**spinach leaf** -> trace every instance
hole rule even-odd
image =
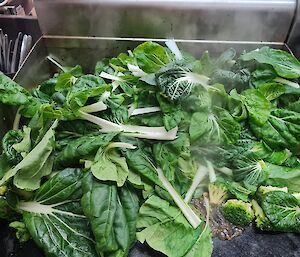
[[[22,139],[23,134],[22,131],[18,130],[9,130],[5,135],[2,140],[2,146],[4,155],[5,153],[6,158],[11,164],[15,164],[19,163],[22,159],[22,156],[14,149],[13,145],[20,142]]]
[[[265,213],[267,217],[271,222],[276,231],[293,232],[300,233],[300,214],[299,210],[300,206],[298,199],[292,195],[288,193],[280,191],[275,191],[266,193],[262,197],[261,206]]]
[[[7,159],[6,155],[3,153],[4,154],[0,155],[0,179],[2,179],[6,172],[11,169],[11,165]]]
[[[135,58],[138,65],[144,72],[149,73],[153,73],[157,72],[160,68],[171,62],[173,57],[171,53],[167,51],[167,49],[156,43],[152,42],[145,42],[136,47],[133,51],[134,58]]]
[[[0,102],[4,104],[13,105],[18,105],[16,106],[27,104],[29,101],[31,97],[30,93],[1,72],[0,73]]]
[[[273,109],[268,121],[263,125],[259,126],[252,122],[250,122],[250,126],[252,130],[258,139],[262,139],[267,145],[276,150],[286,149],[285,148],[289,149],[293,152],[298,153],[300,150],[300,146],[299,142],[300,136],[300,114],[295,112],[284,109]]]
[[[56,165],[65,167],[78,165],[79,160],[90,155],[95,155],[99,147],[103,147],[107,145],[116,135],[115,133],[107,133],[109,134],[91,135],[86,135],[76,139],[72,140],[62,151],[57,154],[55,162],[56,162]]]
[[[11,221],[20,218],[18,213],[14,210],[11,207],[8,202],[7,197],[3,196],[0,196],[0,218],[3,219]]]
[[[260,125],[264,124],[268,119],[271,111],[271,107],[270,102],[266,99],[264,95],[257,90],[255,89],[248,89],[242,92],[242,96],[244,96],[243,100],[247,109],[249,113],[250,118],[252,118],[254,122],[255,122]]]
[[[76,83],[77,80],[78,79],[71,74],[69,73],[61,73],[57,78],[57,82],[55,86],[55,90],[57,91],[61,91],[68,90]]]
[[[161,252],[170,257],[195,256],[207,257],[212,255],[212,246],[211,233],[209,228],[205,227],[203,223],[197,228],[193,229],[189,224],[181,213],[180,210],[175,207],[170,205],[167,201],[161,199],[153,194],[140,208],[139,215],[137,222],[137,228],[141,230],[141,231],[137,233],[137,239],[142,243],[147,242],[151,248]],[[204,252],[198,253],[197,250],[203,247],[207,247]],[[182,235],[184,235],[184,240],[182,240]]]
[[[163,118],[163,122],[165,127],[167,131],[169,131],[179,125],[183,117],[183,113],[179,105],[177,103],[177,105],[171,102],[166,98],[160,94],[157,94],[157,99],[161,109],[164,115]]]
[[[14,167],[7,171],[4,176],[0,181],[0,186],[7,182],[10,178],[14,177],[14,185],[21,189],[25,189],[29,191],[34,190],[39,188],[41,179],[45,176],[50,174],[52,170],[52,165],[53,159],[49,158],[53,150],[55,138],[54,133],[54,129],[56,128],[58,121],[55,121],[43,138],[32,150],[23,160]]]
[[[274,49],[267,47],[263,47],[247,53],[241,55],[241,60],[246,61],[255,60],[260,63],[267,64],[271,65],[279,76],[291,79],[300,77],[300,62],[293,56],[285,51]]]
[[[283,85],[279,83],[275,82],[267,82],[269,83],[264,83],[259,85],[258,90],[264,95],[267,100],[271,101],[276,99],[280,96],[284,94],[286,91],[286,87]]]
[[[184,151],[184,148],[188,139],[187,135],[185,134],[179,134],[177,139],[173,141],[165,143],[159,143],[154,145],[153,148],[153,154],[156,162],[162,169],[163,170],[168,181],[173,182],[175,181],[175,176],[176,170],[178,167],[178,162],[182,151]]]
[[[108,88],[108,87],[102,78],[92,75],[84,75],[76,80],[75,84],[71,87],[66,98],[68,106],[72,109],[71,110],[75,111],[79,108],[84,106],[87,102],[88,98],[93,97],[100,95],[105,92]]]
[[[231,115],[227,110],[220,107],[214,106],[210,112],[205,111],[194,113],[192,117],[189,129],[191,140],[196,139],[203,145],[212,143],[217,144],[230,144],[234,143],[239,137],[240,132],[241,128],[239,124]]]
[[[100,148],[97,153],[94,160],[93,164],[91,166],[91,171],[95,177],[99,180],[104,181],[113,181],[117,182],[117,187],[122,187],[126,181],[129,174],[129,171],[125,157],[121,157],[117,150],[113,149]]]
[[[139,206],[139,201],[137,196],[131,188],[127,187],[127,185],[121,188],[117,188],[114,184],[106,184],[99,182],[90,175],[83,182],[83,190],[84,194],[81,201],[82,206],[85,214],[89,219],[96,242],[96,248],[100,256],[104,256],[126,257],[135,240],[136,222]]]
[[[139,148],[138,150],[134,150],[126,151],[126,156],[127,162],[130,168],[142,176],[148,179],[153,183],[161,187],[163,187],[161,182],[158,177],[157,173],[151,161],[151,159],[148,155],[144,150]]]
[[[288,187],[290,191],[299,192],[300,184],[300,168],[293,168],[276,165],[267,162],[268,177],[267,181],[265,183],[266,185],[270,185],[280,187]]]
[[[43,184],[36,193],[31,202],[19,202],[18,209],[23,212],[23,220],[31,236],[35,242],[44,252],[46,256],[67,256],[90,257],[96,257],[98,256],[94,247],[94,241],[90,231],[88,220],[83,214],[80,201],[82,195],[81,186],[81,181],[83,174],[80,169],[65,169]]]

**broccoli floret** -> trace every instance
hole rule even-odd
[[[219,205],[223,203],[228,199],[228,195],[226,186],[222,183],[210,183],[208,188],[209,190],[209,198],[210,204],[215,205]]]
[[[253,200],[252,201],[252,207],[254,211],[255,217],[256,227],[261,230],[264,231],[272,231],[272,225],[270,221],[266,216],[263,210],[260,206],[257,201]]]
[[[253,212],[251,204],[249,203],[244,202],[240,200],[234,199],[230,199],[232,200],[229,200],[222,206],[221,211],[224,217],[230,222],[236,225],[240,226],[245,227],[251,223],[254,218],[254,212]]]

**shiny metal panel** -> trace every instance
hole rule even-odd
[[[292,50],[295,55],[299,60],[300,58],[300,4],[299,0],[298,0],[297,9],[295,13],[295,17],[293,26],[291,29],[289,37],[287,41],[287,43]]]
[[[215,40],[268,41],[285,42],[291,24],[296,6],[296,0],[188,0],[168,0],[162,1],[154,0],[37,0],[35,2],[41,28],[44,35],[114,37],[135,37],[158,38],[197,39]]]

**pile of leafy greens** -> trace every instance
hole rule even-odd
[[[229,49],[217,58],[213,58],[205,51],[199,60],[178,49],[175,41],[168,41],[165,47],[153,42],[146,42],[127,52],[110,59],[103,59],[97,63],[94,74],[84,74],[81,66],[63,67],[54,59],[48,58],[59,70],[53,77],[29,91],[0,73],[0,103],[18,107],[13,129],[7,132],[2,141],[0,160],[0,218],[8,220],[17,231],[17,236],[22,242],[32,238],[47,256],[126,257],[137,240],[170,257],[210,257],[212,252],[212,232],[209,222],[210,208],[217,204],[220,209],[227,199],[235,199],[247,203],[247,209],[252,208],[256,216],[257,227],[262,230],[293,232],[300,233],[300,99],[299,79],[300,75],[300,64],[290,53],[266,47],[242,54],[237,58],[234,49]],[[202,199],[205,212],[193,205],[193,199]]]

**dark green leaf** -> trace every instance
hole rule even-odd
[[[22,105],[27,104],[31,97],[28,91],[27,91],[8,77],[1,72],[0,73],[0,100],[3,104],[14,105]]]
[[[299,78],[300,76],[300,64],[298,60],[293,56],[287,52],[285,51],[274,49],[267,47],[262,47],[262,48],[243,54],[240,58],[244,61],[256,60],[257,62],[271,65],[275,70],[278,75],[285,78]]]

